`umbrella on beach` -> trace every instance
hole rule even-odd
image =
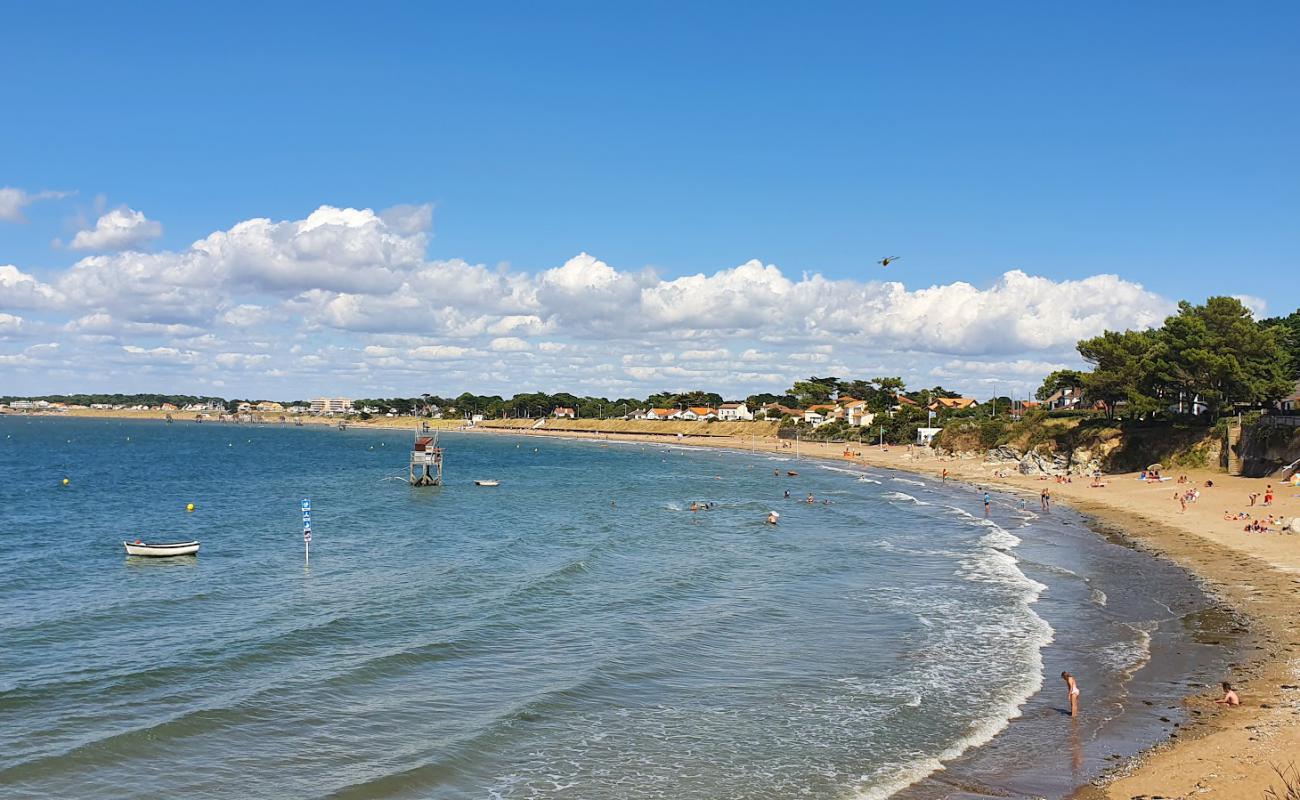
[[[1160,463],[1155,463],[1147,467],[1148,470],[1153,470],[1158,471],[1166,468]]]

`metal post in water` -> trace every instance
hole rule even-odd
[[[309,546],[312,538],[311,523],[311,506],[309,498],[304,498],[301,503],[302,514],[303,518],[303,532],[305,565],[309,563]]]

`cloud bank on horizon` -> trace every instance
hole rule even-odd
[[[782,389],[809,374],[865,377],[900,374],[911,384],[986,393],[994,386],[1028,393],[1048,370],[1079,363],[1073,343],[1105,329],[1152,327],[1173,310],[1174,303],[1114,274],[1056,281],[1011,269],[986,288],[960,282],[910,289],[899,281],[827,279],[816,273],[788,276],[778,266],[755,260],[705,273],[665,279],[652,268],[620,269],[584,252],[553,268],[532,272],[427,257],[433,207],[398,206],[380,211],[322,206],[299,220],[250,219],[210,234],[182,250],[144,250],[163,227],[132,208],[115,208],[75,235],[67,247],[89,253],[65,268],[45,271],[0,262],[0,393],[31,394],[82,391],[164,391],[291,399],[326,393],[371,396],[544,390],[631,397],[665,389],[709,389],[731,396]],[[0,219],[19,223],[23,205],[40,196],[6,188],[0,196]]]

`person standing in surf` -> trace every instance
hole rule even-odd
[[[991,497],[989,493],[985,492],[983,496],[984,509],[986,518],[989,514],[991,501]]]
[[[1070,714],[1072,718],[1078,716],[1078,700],[1080,691],[1075,678],[1068,672],[1064,670],[1061,674],[1066,683],[1070,705]]]

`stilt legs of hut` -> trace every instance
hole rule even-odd
[[[419,463],[411,462],[408,482],[413,486],[433,486],[440,485],[442,481],[441,464]]]

